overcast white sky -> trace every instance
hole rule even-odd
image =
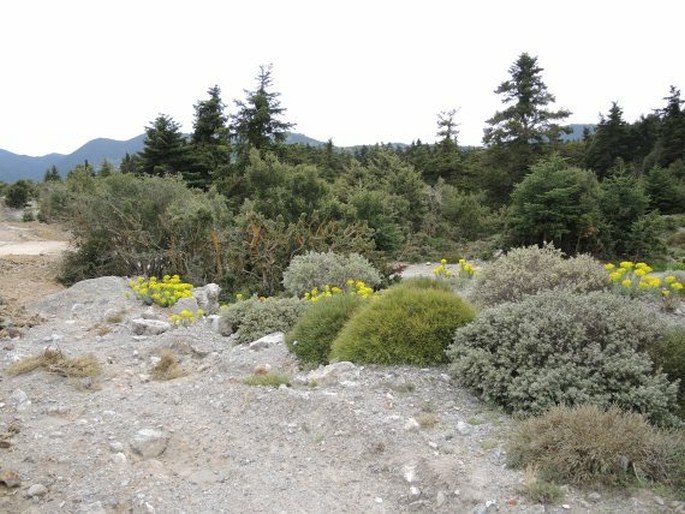
[[[557,99],[556,107],[572,110],[571,123],[595,123],[616,99],[629,122],[662,106],[670,84],[685,89],[684,39],[685,3],[681,0],[644,1],[576,0],[566,2],[522,0],[439,1],[435,0],[230,1],[84,0],[15,0],[0,3],[0,148],[22,154],[70,153],[96,136],[124,140],[138,135],[160,112],[172,116],[188,132],[192,131],[193,104],[206,97],[207,88],[217,84],[230,111],[245,89],[251,89],[260,64],[273,63],[274,85],[286,110],[286,120],[297,124],[295,131],[342,146],[378,142],[435,141],[437,112],[458,108],[459,144],[480,144],[485,122],[503,104],[493,90],[508,77],[507,69],[523,51],[538,57],[548,89]]]

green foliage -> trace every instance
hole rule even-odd
[[[333,343],[330,358],[331,362],[345,360],[365,363],[431,365],[440,364],[447,361],[445,350],[449,344],[455,329],[471,321],[476,314],[470,305],[456,295],[441,290],[400,287],[394,287],[387,290],[375,300],[354,315],[344,327]]]
[[[242,210],[234,219],[234,224],[229,229],[226,261],[232,271],[233,289],[256,291],[270,296],[282,288],[283,273],[295,256],[304,252],[329,250],[341,254],[358,253],[366,255],[373,255],[372,233],[365,225],[351,224],[344,224],[336,220],[322,219],[318,216],[307,217],[302,215],[296,222],[287,222],[282,218],[271,219],[255,211],[251,203],[247,201]]]
[[[59,181],[61,181],[61,176],[56,166],[52,165],[51,167],[46,170],[44,177],[44,182]]]
[[[278,388],[282,385],[290,386],[290,377],[281,374],[273,373],[263,373],[261,374],[255,374],[242,380],[242,384],[253,386],[262,386]]]
[[[454,342],[448,353],[452,361],[451,373],[461,384],[474,390],[484,399],[498,404],[511,411],[538,414],[557,404],[577,405],[588,403],[606,407],[612,404],[644,414],[655,422],[674,423],[673,411],[678,385],[669,383],[665,374],[654,370],[651,361],[644,352],[665,330],[651,311],[638,302],[625,299],[606,292],[579,294],[562,291],[553,291],[527,297],[517,302],[507,303],[482,311],[474,322],[456,331]]]
[[[344,325],[357,310],[368,301],[355,294],[339,294],[319,300],[307,310],[287,335],[285,340],[289,350],[297,356],[300,361],[310,364],[328,364],[328,356],[330,352],[332,343],[335,339]]]
[[[666,249],[662,237],[665,228],[665,224],[658,212],[653,211],[644,215],[640,216],[631,224],[626,243],[626,252],[628,256],[636,260],[658,260],[663,258],[666,253]]]
[[[661,369],[668,377],[673,382],[679,380],[679,391],[678,395],[679,413],[680,417],[685,419],[685,328],[677,326],[672,328],[652,345],[648,347],[648,351],[656,367]]]
[[[73,177],[63,183],[55,183],[54,187],[46,191],[43,203],[49,205],[71,222],[76,244],[76,251],[67,254],[63,267],[62,278],[66,283],[102,275],[122,275],[179,273],[191,282],[206,282],[222,275],[222,254],[221,241],[217,239],[217,229],[228,223],[228,213],[220,197],[189,190],[180,180],[118,173],[102,179],[92,179],[92,184],[85,190],[73,188]],[[57,192],[57,200],[49,199]],[[59,210],[66,206],[65,213]]]
[[[628,125],[623,119],[623,110],[613,101],[607,117],[601,116],[600,121],[590,141],[586,155],[585,165],[596,173],[598,177],[604,178],[615,164],[617,159],[628,160],[632,157],[632,151],[633,143],[631,139]]]
[[[676,214],[684,211],[685,199],[685,181],[677,178],[673,168],[669,168],[653,167],[645,176],[645,189],[648,196],[650,208],[657,209],[663,214]]]
[[[271,333],[278,332],[289,332],[300,318],[312,304],[304,300],[295,298],[251,298],[251,299],[239,301],[221,309],[221,315],[232,328],[235,335],[235,344],[249,343]]]
[[[146,174],[158,176],[164,176],[169,174],[180,173],[188,170],[190,164],[188,150],[188,143],[180,129],[180,125],[170,117],[166,115],[159,115],[146,129],[146,136],[143,149],[140,153],[140,171]]]
[[[660,431],[649,424],[644,417],[636,413],[624,412],[614,406],[605,410],[589,404],[575,407],[562,406],[554,407],[539,417],[528,419],[519,425],[509,441],[507,452],[507,463],[513,467],[534,467],[545,480],[595,487],[599,484],[611,486],[630,485],[645,479],[678,488],[685,486],[685,471],[680,460],[685,450],[685,440],[681,434]]]
[[[445,280],[438,279],[431,277],[422,276],[420,277],[415,277],[404,279],[394,287],[397,288],[431,289],[440,290],[447,292],[453,292],[454,288],[452,284]]]
[[[542,247],[533,246],[512,249],[505,255],[484,268],[476,279],[473,295],[474,301],[481,305],[490,306],[505,302],[519,300],[525,296],[545,291],[563,289],[578,292],[601,290],[609,286],[609,281],[601,264],[588,255],[580,255],[570,258],[564,258],[564,254],[550,243]]]
[[[534,165],[528,175],[515,187],[511,197],[512,206],[510,225],[510,236],[514,245],[531,244],[541,244],[545,242],[552,242],[567,253],[576,253],[593,249],[601,222],[601,215],[599,209],[600,189],[593,172],[576,168],[569,168],[561,157],[555,155]]]
[[[35,191],[34,184],[29,180],[24,180],[22,179],[15,182],[7,187],[4,192],[5,196],[5,203],[9,208],[20,209],[28,205],[29,201],[35,196]]]
[[[286,138],[287,131],[295,125],[282,121],[281,117],[286,109],[281,107],[279,97],[281,93],[270,91],[273,83],[271,64],[268,66],[261,66],[257,78],[257,88],[252,91],[245,91],[246,97],[244,101],[236,100],[235,104],[239,111],[231,116],[230,130],[235,146],[239,163],[247,163],[250,149],[265,150],[271,150],[284,142]]]
[[[505,145],[519,142],[528,145],[541,145],[549,141],[556,142],[565,130],[555,121],[567,118],[571,113],[566,110],[550,111],[545,108],[555,101],[555,97],[549,92],[541,77],[542,68],[537,64],[537,57],[533,57],[523,52],[509,69],[510,79],[500,84],[494,93],[503,95],[503,103],[510,105],[503,111],[496,112],[487,122],[490,127],[486,128],[483,140],[485,144]]]
[[[381,275],[372,264],[364,257],[356,253],[352,253],[345,255],[330,251],[325,253],[311,251],[294,257],[283,274],[283,284],[287,293],[298,296],[310,291],[315,287],[321,289],[327,285],[343,288],[349,279],[361,281],[372,287],[381,283]]]
[[[602,215],[607,225],[604,239],[607,246],[607,253],[617,256],[627,256],[632,254],[631,231],[634,222],[646,213],[649,202],[649,198],[645,192],[641,181],[628,174],[616,174],[604,180],[600,185],[601,193],[601,199],[600,206]]]

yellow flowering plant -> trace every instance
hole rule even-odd
[[[130,287],[138,298],[146,305],[156,304],[165,307],[173,306],[179,299],[192,297],[192,284],[183,282],[179,275],[164,275],[160,281],[155,275],[147,279],[141,276],[129,282]]]
[[[363,281],[359,280],[347,279],[344,289],[334,286],[326,285],[321,288],[315,287],[304,294],[304,299],[312,302],[316,302],[322,298],[330,297],[335,295],[346,294],[354,295],[364,299],[377,297],[377,293]]]
[[[460,279],[472,279],[476,274],[476,269],[474,265],[467,262],[463,257],[458,260],[458,265],[456,277]],[[448,269],[448,260],[443,258],[438,266],[432,270],[436,278],[449,279],[454,277],[454,273]]]
[[[663,278],[653,275],[653,269],[647,263],[641,262],[623,261],[617,266],[612,263],[608,263],[604,267],[615,290],[619,292],[633,296],[645,293],[655,293],[660,294],[665,310],[674,310],[679,295],[683,294],[683,285],[675,275],[668,275]]]
[[[196,322],[196,321],[204,316],[205,312],[201,309],[199,309],[195,312],[186,309],[182,309],[178,314],[174,314],[169,317],[169,321],[173,324],[177,326],[189,326]]]

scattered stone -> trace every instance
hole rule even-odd
[[[112,452],[123,452],[124,448],[124,446],[121,442],[117,441],[114,441],[110,442],[109,447]]]
[[[269,373],[271,371],[272,367],[271,365],[267,363],[262,363],[264,364],[257,364],[254,369],[254,374],[259,375],[265,375]]]
[[[139,335],[159,335],[171,329],[171,325],[167,322],[153,319],[135,318],[130,320],[131,328],[134,334]]]
[[[230,321],[226,316],[219,315],[217,322],[217,332],[221,335],[225,337],[231,336],[234,332],[233,325]]]
[[[601,496],[600,494],[596,492],[592,492],[587,497],[590,502],[596,503],[600,501],[601,500]]]
[[[81,508],[78,512],[80,514],[107,514],[107,512],[102,505],[103,504],[99,501],[92,503],[87,505]]]
[[[566,510],[570,510],[571,506],[568,504],[562,504],[562,509]]]
[[[157,457],[165,451],[168,443],[168,436],[159,430],[151,429],[142,429],[135,434],[130,443],[130,445],[134,452],[144,458],[152,458]]]
[[[444,505],[447,499],[445,493],[441,490],[437,492],[436,499],[436,503],[437,507],[440,507]]]
[[[664,499],[659,496],[655,496],[654,499],[655,503],[661,506],[664,506],[665,504]]]
[[[211,283],[201,287],[193,289],[193,296],[196,300],[199,307],[201,309],[208,314],[215,314],[219,309],[219,297],[221,290],[220,286],[214,283]]]
[[[415,481],[416,477],[416,466],[414,465],[407,465],[403,466],[403,476],[405,480],[409,483],[413,483]]]
[[[249,349],[254,351],[258,351],[263,350],[269,348],[274,345],[282,344],[284,341],[284,334],[281,332],[277,332],[272,334],[267,335],[249,344]]]
[[[127,463],[127,459],[124,453],[119,452],[114,454],[111,457],[112,462],[119,465],[122,465]]]
[[[359,378],[360,374],[360,369],[353,363],[346,361],[341,361],[325,366],[321,366],[317,369],[310,372],[305,375],[298,375],[293,381],[298,384],[307,385],[315,384],[321,386],[327,386],[346,381],[353,381]]]
[[[471,429],[469,425],[463,421],[459,421],[456,426],[456,429],[459,434],[463,436],[469,435],[471,433]]]
[[[17,410],[25,410],[31,405],[31,401],[29,400],[28,396],[22,389],[17,389],[13,391],[10,397],[14,404]]]
[[[405,422],[404,429],[407,431],[418,431],[421,427],[417,420],[415,418],[411,417]]]
[[[197,301],[193,296],[188,298],[180,298],[171,308],[171,312],[174,314],[180,314],[180,312],[186,310],[194,313],[200,308]]]
[[[34,484],[29,487],[26,493],[27,498],[40,497],[47,495],[48,491],[47,487],[42,484]]]
[[[421,492],[419,488],[415,486],[411,486],[410,489],[410,494],[417,497],[421,495]]]
[[[11,488],[19,487],[21,484],[21,480],[18,474],[14,470],[8,469],[0,471],[0,483],[3,483],[6,487]]]
[[[3,349],[7,351],[13,351],[15,348],[16,347],[15,343],[8,341],[3,344]]]

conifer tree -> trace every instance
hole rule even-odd
[[[272,71],[272,65],[267,66],[261,66],[257,79],[257,88],[252,91],[245,90],[246,97],[244,101],[238,100],[234,101],[239,111],[231,116],[230,132],[234,143],[238,161],[244,163],[248,162],[249,152],[251,148],[259,150],[270,150],[285,142],[288,130],[294,126],[292,123],[285,122],[281,118],[286,109],[281,106],[279,99],[280,93],[270,90],[273,84]]]

